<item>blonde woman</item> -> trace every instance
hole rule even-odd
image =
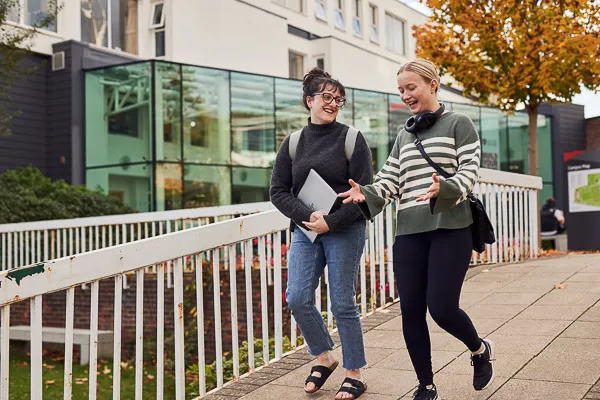
[[[402,99],[413,114],[399,133],[389,157],[371,185],[361,185],[350,180],[351,189],[339,196],[345,198],[344,202],[358,204],[367,218],[371,219],[393,201],[398,201],[397,230],[394,246],[394,269],[401,307],[404,339],[420,384],[412,396],[417,400],[436,400],[438,395],[433,379],[430,338],[426,318],[427,308],[436,324],[463,342],[470,351],[474,373],[473,384],[476,391],[489,387],[494,379],[494,342],[480,338],[470,318],[459,306],[460,293],[472,253],[472,239],[470,227],[473,221],[467,198],[477,180],[480,161],[480,141],[474,125],[470,118],[462,113],[448,111],[437,100],[440,78],[436,67],[428,60],[418,59],[402,66],[397,74],[398,88]],[[425,153],[447,173],[453,176],[448,179],[440,178],[416,146],[419,140]]]

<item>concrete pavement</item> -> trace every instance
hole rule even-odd
[[[481,269],[465,282],[460,304],[472,318],[481,336],[489,337],[496,342],[496,380],[490,388],[480,393],[472,389],[472,370],[468,353],[463,344],[442,330],[430,319],[435,380],[441,399],[448,400],[565,400],[600,399],[600,260],[600,255],[573,255]],[[417,383],[402,336],[402,325],[398,304],[363,320],[368,367],[363,373],[369,387],[363,398],[367,400],[410,399]],[[249,400],[290,399],[333,399],[343,377],[343,371],[340,367],[317,394],[308,397],[303,390],[303,383],[311,368],[313,359],[303,349],[206,398],[225,399],[240,398]],[[336,357],[341,360],[341,347],[335,350]]]

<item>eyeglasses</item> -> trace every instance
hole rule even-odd
[[[331,94],[327,93],[316,93],[312,95],[314,96],[321,95],[323,99],[323,101],[327,104],[331,104],[335,98],[335,102],[340,108],[344,107],[344,106],[346,102],[346,98],[338,96],[339,97],[335,97]]]

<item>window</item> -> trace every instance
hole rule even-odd
[[[156,29],[164,27],[165,23],[164,3],[152,3],[152,15],[150,25],[150,29]]]
[[[17,22],[18,24],[20,21],[20,10],[18,5],[13,5],[8,11],[7,15],[6,17],[7,21]]]
[[[304,11],[303,6],[303,1],[305,0],[276,0],[275,3],[283,6],[293,11],[299,12],[301,13]]]
[[[315,14],[318,19],[325,21],[327,21],[326,7],[325,0],[315,0]]]
[[[405,55],[405,32],[404,21],[390,14],[386,14],[386,34],[387,48],[392,51],[398,54]]]
[[[378,8],[370,3],[369,7],[370,17],[370,40],[375,43],[379,43],[379,33],[377,15]]]
[[[361,36],[361,28],[360,24],[361,12],[361,1],[359,0],[353,0],[354,9],[353,12],[353,16],[352,27],[354,35],[359,36]]]
[[[316,63],[317,67],[322,70],[325,70],[324,59],[325,58],[320,57],[318,59],[317,57]]]
[[[289,77],[293,79],[302,79],[304,75],[304,58],[302,55],[289,51]]]
[[[345,30],[344,11],[344,1],[346,0],[337,0],[337,6],[335,10],[334,9],[335,19],[334,23],[336,27],[340,29]]]
[[[164,57],[166,54],[165,27],[165,18],[164,3],[152,3],[152,9],[150,25],[150,29],[154,30],[155,52],[155,58]]]
[[[56,13],[57,11],[55,3],[50,0],[23,0],[25,1],[8,2],[14,6],[8,11],[7,20],[41,28],[49,31],[56,32]],[[24,13],[21,12],[20,5],[21,3],[24,11]],[[49,19],[53,15],[55,16]]]
[[[160,58],[158,57],[163,57],[166,55],[165,34],[165,30],[164,28],[161,30],[157,30],[155,33],[155,57]]]
[[[138,0],[81,0],[81,29],[82,41],[100,46],[123,51],[133,54],[138,54]]]

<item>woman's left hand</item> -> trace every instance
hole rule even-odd
[[[432,176],[432,178],[434,183],[428,188],[426,193],[422,195],[420,195],[414,196],[418,202],[420,202],[425,201],[438,196],[439,195],[440,187],[440,180],[437,176],[435,172]]]
[[[320,214],[316,220],[317,221],[311,222],[303,221],[303,223],[306,227],[312,231],[316,232],[317,234],[321,234],[325,233],[329,231],[329,228],[324,218],[324,214]]]

